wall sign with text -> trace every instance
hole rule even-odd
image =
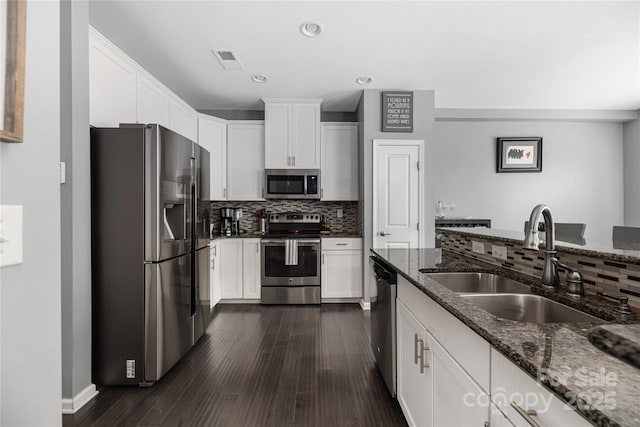
[[[382,132],[413,132],[413,92],[395,91],[382,91]]]

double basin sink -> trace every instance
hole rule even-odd
[[[532,294],[529,286],[503,276],[489,273],[469,273],[448,272],[444,273],[428,273],[428,277],[457,293],[463,298],[478,307],[498,317],[516,321],[542,324],[549,323],[582,322],[602,323],[603,320],[559,303],[545,297]]]

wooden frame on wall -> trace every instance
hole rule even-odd
[[[542,137],[498,137],[496,143],[496,173],[513,172],[542,172]]]
[[[6,29],[6,33],[0,39],[5,38],[6,42],[4,53],[4,57],[0,57],[0,71],[4,77],[4,87],[0,87],[0,101],[3,105],[0,132],[0,141],[11,142],[22,142],[23,138],[25,64],[26,14],[26,0],[6,0],[6,9],[0,11],[0,17]]]

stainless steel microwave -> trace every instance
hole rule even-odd
[[[265,184],[264,198],[269,199],[320,199],[320,169],[265,169]]]

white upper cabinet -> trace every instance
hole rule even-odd
[[[321,128],[321,200],[358,200],[359,196],[358,144],[358,123],[322,123]]]
[[[137,123],[156,123],[170,129],[170,113],[171,107],[170,94],[161,86],[148,76],[138,72],[137,81]]]
[[[228,167],[227,200],[241,200],[246,201],[263,200],[264,162],[264,135],[265,127],[263,121],[229,121],[227,127],[227,163]]]
[[[264,99],[265,105],[265,168],[292,168],[315,169],[320,168],[320,106],[321,100]]]
[[[157,123],[197,142],[197,112],[98,32],[90,26],[89,33],[89,72],[90,124],[97,127],[116,127],[123,123]]]
[[[136,68],[125,55],[121,54],[114,46],[98,33],[91,29],[89,40],[89,72],[90,124],[97,127],[115,127],[122,123],[136,123]]]
[[[210,152],[210,194],[211,200],[226,200],[227,196],[227,122],[225,120],[202,114],[198,116],[198,143]]]
[[[180,100],[172,96],[170,100],[170,128],[174,131],[197,143],[198,141],[198,113],[192,108]]]

